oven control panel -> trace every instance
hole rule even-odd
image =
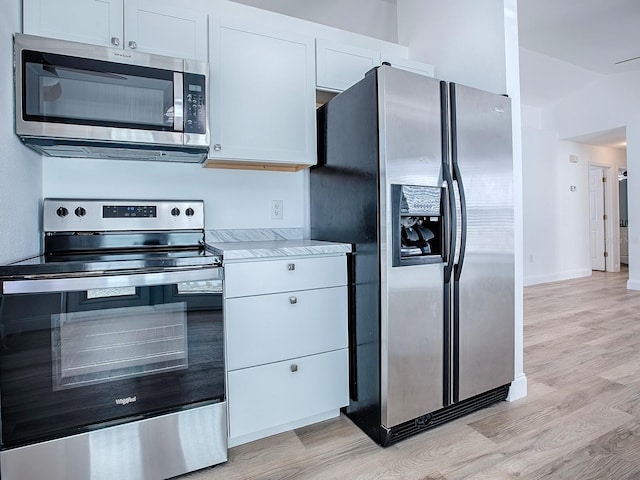
[[[183,200],[163,200],[159,201],[149,200],[106,200],[84,199],[45,199],[43,203],[43,232],[82,232],[127,231],[176,230],[204,230],[204,202],[200,200],[187,201]]]

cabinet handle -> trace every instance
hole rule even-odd
[[[296,304],[298,300],[297,301],[297,297],[293,296],[289,298],[290,304]]]
[[[221,151],[222,149],[222,148],[221,144],[214,144],[213,147],[214,151]]]
[[[117,37],[111,37],[111,44],[115,46],[119,46],[120,44],[120,39]]]
[[[295,265],[294,263],[290,263],[287,265],[287,269],[290,271],[294,271],[295,269]]]
[[[291,364],[290,366],[290,370],[293,374],[294,373],[298,371],[298,368],[297,364]]]
[[[137,47],[137,43],[134,41],[129,41],[128,45],[130,49],[136,49]]]

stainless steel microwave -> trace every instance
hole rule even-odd
[[[14,34],[14,75],[15,79],[16,133],[26,145],[47,156],[66,157],[201,162],[207,157],[209,145],[208,111],[209,107],[207,95],[209,67],[207,63],[21,34]]]

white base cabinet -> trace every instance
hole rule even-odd
[[[348,339],[347,326],[348,304],[346,255],[329,255],[252,261],[225,262],[225,310],[229,423],[229,445],[233,446],[338,415],[340,408],[348,404]]]
[[[251,434],[257,439],[263,436],[262,432],[267,431],[272,434],[273,428],[323,413],[337,410],[348,403],[348,357],[346,348],[335,351],[228,372],[228,386],[230,439],[244,437],[248,439]]]

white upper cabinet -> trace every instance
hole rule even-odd
[[[179,8],[177,3],[166,0],[23,0],[23,33],[118,48],[138,50],[150,53],[204,61],[208,61],[207,46],[207,15],[194,10]]]
[[[413,60],[408,59],[390,55],[383,54],[381,58],[382,62],[388,63],[397,68],[409,71],[430,77],[434,77],[434,66]]]
[[[23,0],[23,32],[28,34],[98,45],[112,46],[112,39],[117,39],[121,43],[123,36],[123,0]]]
[[[179,7],[180,2],[166,2],[155,0],[124,0],[124,28],[125,48],[137,48],[146,52],[180,58],[193,59],[206,62],[208,58],[208,39],[207,30],[208,26],[207,15],[198,11]]]
[[[233,15],[217,15],[211,17],[210,29],[211,101],[211,142],[209,167],[252,168],[272,168],[279,165],[285,169],[295,169],[316,164],[315,94],[315,55],[313,38],[272,28],[262,22]]]
[[[363,78],[366,72],[379,65],[381,56],[379,51],[347,45],[329,40],[316,39],[316,85],[318,89],[332,91],[343,91]]]

